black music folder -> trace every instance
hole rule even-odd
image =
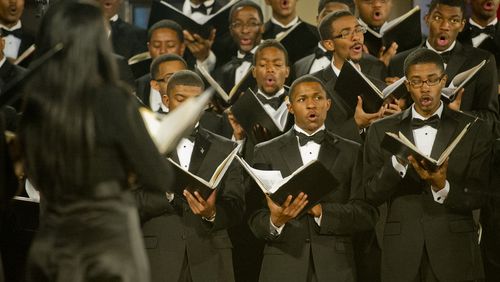
[[[400,78],[399,80],[388,86],[383,82],[373,78],[369,78],[358,69],[352,61],[346,61],[343,65],[340,73],[337,79],[334,89],[351,108],[353,115],[357,104],[357,96],[362,96],[363,102],[363,109],[368,113],[376,113],[384,103],[389,103],[394,99],[399,99],[408,93],[405,84],[404,86],[405,77]]]
[[[395,41],[398,45],[397,51],[400,52],[413,48],[421,44],[422,40],[422,36],[420,18],[421,18],[419,5],[415,7],[403,15],[386,23],[379,32],[377,32],[368,27],[364,37],[365,41],[364,42],[368,49],[370,54],[377,56],[380,49],[384,45],[387,49]]]
[[[236,156],[240,146],[236,146],[230,154],[218,165],[213,174],[210,180],[208,181],[184,169],[178,164],[170,158],[168,159],[172,164],[175,174],[175,183],[174,187],[176,193],[182,195],[184,189],[185,189],[192,193],[197,192],[206,200],[211,194],[219,185],[224,176],[227,171],[233,160]]]
[[[197,22],[183,14],[182,10],[179,10],[175,7],[164,0],[154,0],[152,3],[148,26],[149,27],[155,23],[163,19],[169,19],[178,23],[182,28],[187,30],[193,34],[195,33],[204,38],[208,38],[213,27],[217,30],[217,35],[220,32],[227,32],[229,25],[229,16],[230,8],[239,0],[232,0],[216,12],[208,17],[206,21],[202,22]]]
[[[425,155],[405,136],[400,132],[397,134],[390,132],[386,132],[381,144],[381,147],[388,151],[399,158],[406,161],[409,155],[411,155],[419,162],[424,162],[424,168],[431,171],[436,171],[446,160],[466,134],[471,126],[478,120],[477,116],[473,121],[468,123],[449,145],[445,149],[437,160]]]
[[[286,198],[290,195],[294,198],[298,196],[301,192],[307,194],[308,203],[301,213],[306,212],[315,205],[320,202],[323,197],[339,188],[339,184],[336,178],[324,167],[322,163],[316,160],[303,165],[286,178],[282,177],[280,171],[268,170],[261,170],[253,168],[244,160],[237,156],[237,158],[249,175],[262,191],[263,193],[267,195],[277,204],[281,206],[286,200]]]

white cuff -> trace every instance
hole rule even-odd
[[[445,200],[446,199],[449,192],[450,188],[449,182],[446,180],[444,188],[436,192],[431,188],[434,200],[442,205]]]
[[[216,63],[216,57],[214,53],[213,53],[211,49],[208,56],[204,61],[201,61],[197,60],[196,63],[198,66],[202,66],[203,67],[209,72],[213,71],[215,67]]]
[[[284,223],[281,227],[277,227],[273,224],[271,219],[269,220],[270,224],[270,233],[274,236],[279,236],[281,233],[285,225]]]
[[[408,165],[403,165],[400,163],[398,161],[396,157],[396,156],[393,155],[391,159],[392,160],[392,164],[394,168],[399,174],[402,177],[400,178],[404,178],[405,174],[406,174]]]
[[[216,211],[210,218],[202,217],[203,220],[213,223],[215,221],[216,213]]]

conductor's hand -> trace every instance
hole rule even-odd
[[[431,184],[432,189],[436,192],[444,188],[446,183],[446,179],[448,164],[448,159],[435,171],[429,170],[425,165],[425,161],[418,162],[414,157],[410,155],[408,159],[410,163],[414,168],[416,172],[417,172],[421,179]]]
[[[317,204],[311,208],[308,212],[308,214],[312,215],[314,217],[320,217],[322,214],[322,208],[321,204]]]
[[[194,214],[199,215],[205,218],[212,218],[216,212],[216,208],[215,204],[216,200],[216,191],[212,192],[206,201],[202,198],[200,194],[196,191],[192,195],[188,190],[184,190],[183,193],[191,209]]]
[[[197,34],[192,34],[186,30],[183,31],[186,45],[187,47],[198,61],[203,61],[208,58],[212,44],[214,43],[216,31],[213,28],[207,40]]]
[[[289,195],[283,204],[279,206],[271,200],[269,196],[266,196],[267,204],[270,210],[271,215],[270,215],[272,223],[277,227],[280,227],[289,221],[293,219],[301,212],[308,202],[306,194],[301,192],[292,202],[292,197],[293,196]]]

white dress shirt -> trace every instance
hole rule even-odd
[[[245,61],[241,63],[241,64],[235,71],[235,78],[234,85],[237,85],[244,76],[248,71],[252,65],[252,63],[250,62]],[[237,51],[237,58],[240,59],[244,58],[245,54],[244,54],[239,51]],[[251,50],[250,51],[253,55],[258,47],[258,45]]]
[[[3,37],[5,41],[5,46],[3,52],[5,57],[16,59],[20,54],[19,55],[19,50],[21,43],[21,39],[16,37],[12,35],[8,35],[8,36]],[[10,31],[16,30],[21,28],[22,26],[20,19],[13,27],[9,28],[1,24],[0,23],[0,28],[3,28]]]
[[[431,153],[432,149],[438,130],[428,125],[422,127],[417,129],[413,129],[413,135],[415,144],[418,149],[427,156],[429,157]],[[449,192],[450,186],[448,181],[446,179],[445,187],[437,192],[431,189],[433,196],[434,200],[439,203],[442,204],[446,198]],[[401,177],[404,177],[406,173],[407,167],[400,164],[397,160],[395,156],[392,156],[392,162],[393,166],[399,173]],[[424,120],[428,119],[423,117],[416,111],[414,106],[412,106],[412,118],[416,118]],[[432,116],[436,114],[441,118],[443,110],[444,105],[442,101],[440,106]]]
[[[167,106],[163,104],[162,99],[160,92],[155,89],[151,87],[150,88],[150,92],[149,101],[152,111],[157,112],[161,109],[164,112],[168,112],[169,110]]]
[[[450,46],[450,47],[443,51],[438,51],[433,48],[429,43],[427,39],[426,44],[426,46],[428,49],[433,51],[439,54],[441,54],[445,52],[452,51],[456,44],[456,39]],[[444,66],[446,70],[447,64],[448,63],[444,63]]]
[[[192,4],[190,0],[185,0],[184,3],[182,11],[184,15],[188,16],[189,17],[196,22],[200,24],[204,24],[207,21],[212,17],[211,13],[213,9],[213,5],[215,2],[215,0],[210,0],[206,1],[199,5]],[[207,8],[207,13],[208,15],[203,14],[198,12],[192,13],[192,7],[198,8],[201,4],[211,8]]]

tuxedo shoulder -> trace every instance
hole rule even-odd
[[[293,67],[302,66],[300,65],[306,64],[310,61],[314,59],[315,55],[316,54],[310,54],[308,55],[304,57],[303,57],[297,61],[293,64]]]
[[[148,73],[136,79],[136,83],[148,83],[148,85],[151,79],[151,75]]]
[[[363,54],[362,58],[360,59],[363,61],[375,64],[382,64],[383,66],[383,62],[379,60],[379,59],[374,56],[370,54]]]
[[[485,59],[489,59],[495,57],[490,52],[479,48],[474,47],[470,45],[462,44],[463,48],[463,52],[467,54],[467,58],[471,60],[477,60],[477,61]]]
[[[358,142],[341,136],[334,133],[328,130],[325,130],[325,133],[327,137],[335,143],[339,143],[339,144],[357,148],[361,146],[361,143]]]

